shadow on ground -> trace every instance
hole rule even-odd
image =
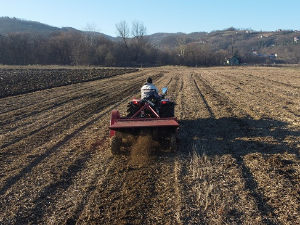
[[[180,125],[179,136],[181,145],[180,149],[184,152],[192,149],[193,145],[194,145],[199,153],[205,152],[208,155],[213,155],[232,154],[241,157],[249,153],[266,153],[271,154],[287,152],[296,154],[299,158],[299,151],[296,144],[292,143],[293,137],[296,137],[300,135],[300,131],[292,131],[287,128],[288,124],[283,122],[266,118],[264,119],[256,120],[249,118],[243,118],[226,117],[218,119],[210,118],[206,119],[188,120],[183,120],[179,121]]]
[[[221,156],[227,154],[231,154],[240,168],[245,182],[245,189],[249,191],[250,195],[254,198],[258,208],[264,219],[267,224],[276,224],[268,221],[268,217],[276,218],[275,209],[265,201],[266,197],[259,190],[257,182],[250,170],[244,163],[244,156],[250,153],[259,153],[269,155],[281,153],[290,153],[295,154],[299,159],[299,151],[295,138],[300,135],[300,131],[293,131],[288,129],[288,124],[281,121],[273,120],[268,118],[257,120],[249,118],[236,118],[232,117],[228,118],[224,118],[216,119],[212,118],[192,120],[181,120],[179,133],[180,141],[180,153],[187,156],[194,150],[200,155],[215,156]],[[290,161],[289,164],[297,162]]]

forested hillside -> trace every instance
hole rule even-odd
[[[71,28],[57,28],[37,22],[27,21],[14,18],[0,17],[0,64],[21,65],[35,64],[84,65],[119,66],[185,65],[190,66],[206,66],[225,65],[227,59],[233,56],[239,59],[242,64],[266,63],[267,64],[282,63],[299,64],[300,57],[299,31],[286,30],[268,31],[255,31],[247,29],[238,29],[231,27],[220,31],[204,32],[196,32],[188,34],[182,33],[158,33],[147,35],[145,26],[140,23],[133,24],[130,37],[127,33],[122,33],[122,28],[127,27],[127,24],[118,24],[120,31],[118,37],[114,38],[101,33],[89,31],[81,31]]]

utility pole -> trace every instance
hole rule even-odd
[[[233,53],[233,44],[234,40],[232,35],[232,58],[234,56]]]
[[[231,65],[232,67],[233,62],[233,58],[234,54],[233,51],[234,47],[233,46],[234,40],[234,36],[232,34],[232,52]]]

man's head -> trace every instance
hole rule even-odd
[[[146,81],[148,83],[152,83],[152,78],[150,77],[148,77]]]

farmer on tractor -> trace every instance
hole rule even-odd
[[[156,86],[152,84],[152,79],[150,76],[148,79],[147,77],[146,83],[142,86],[141,91],[141,99],[152,97],[158,98],[159,97],[158,92],[158,90]]]

